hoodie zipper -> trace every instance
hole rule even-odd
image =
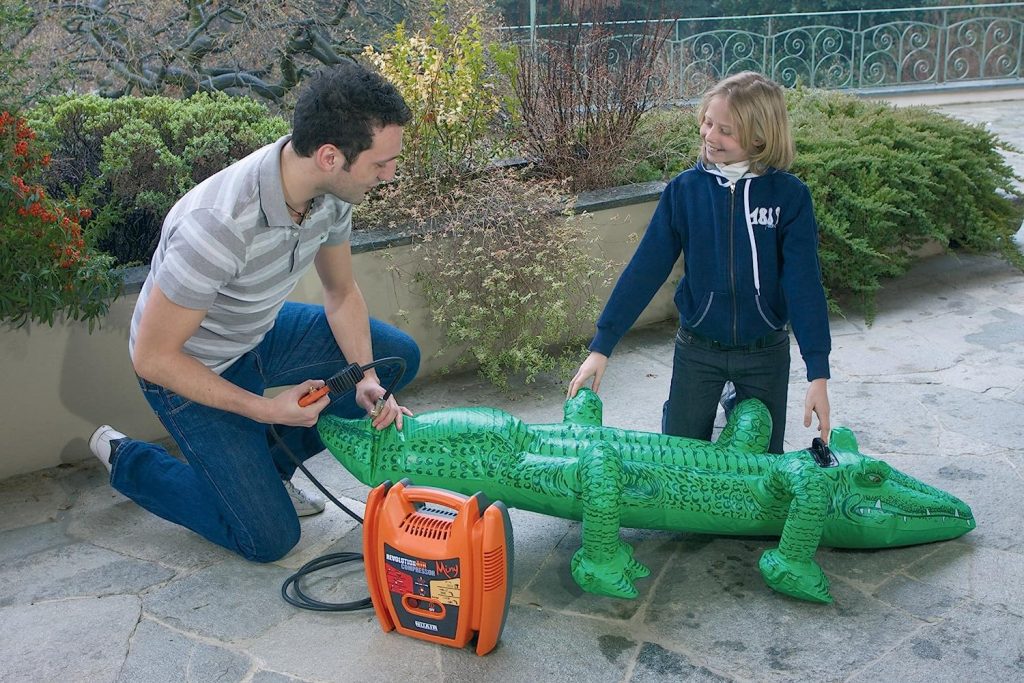
[[[735,231],[733,227],[734,221],[735,197],[735,183],[729,185],[730,193],[730,205],[728,229],[729,233],[729,264],[730,290],[732,306],[732,344],[737,344],[737,339],[738,333],[737,329],[738,325],[737,301],[735,275],[734,235]]]

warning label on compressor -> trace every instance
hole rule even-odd
[[[385,543],[386,580],[392,603],[401,623],[408,628],[425,631],[439,636],[453,638],[456,631],[461,595],[460,560],[456,558],[437,560],[425,560],[409,556]],[[402,597],[408,595],[421,596],[445,605],[444,616],[436,621],[421,614],[412,614],[403,606]],[[425,600],[422,607],[429,613],[441,609]]]

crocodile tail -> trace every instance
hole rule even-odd
[[[756,399],[746,399],[738,404],[731,413],[716,443],[722,446],[734,448],[747,453],[756,454],[768,452],[772,430],[771,416],[766,406],[760,401]]]
[[[565,402],[564,411],[564,423],[586,426],[602,426],[602,402],[596,393],[586,388],[581,388],[574,397],[570,398]]]

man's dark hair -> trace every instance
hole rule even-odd
[[[344,62],[319,72],[311,78],[300,93],[293,114],[292,147],[301,156],[312,156],[319,147],[325,144],[335,145],[345,156],[347,163],[353,163],[360,153],[371,147],[374,129],[394,124],[405,125],[413,116],[398,90],[381,75],[353,62]]]

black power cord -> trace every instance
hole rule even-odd
[[[362,560],[362,554],[353,552],[340,552],[320,556],[306,563],[284,581],[281,588],[282,599],[299,608],[317,611],[354,611],[372,607],[372,602],[369,597],[349,602],[335,603],[322,601],[311,597],[303,591],[300,581],[316,571],[348,562]],[[365,365],[351,364],[325,382],[330,394],[334,394],[332,401],[345,395],[354,389],[357,383],[363,379],[364,371],[385,364],[398,366],[398,371],[376,404],[381,405],[392,395],[392,391],[403,375],[406,367],[405,360],[399,357],[385,357]],[[348,508],[319,482],[285,444],[273,424],[269,431],[286,454],[318,489],[333,503],[359,523],[363,524],[363,518]]]

